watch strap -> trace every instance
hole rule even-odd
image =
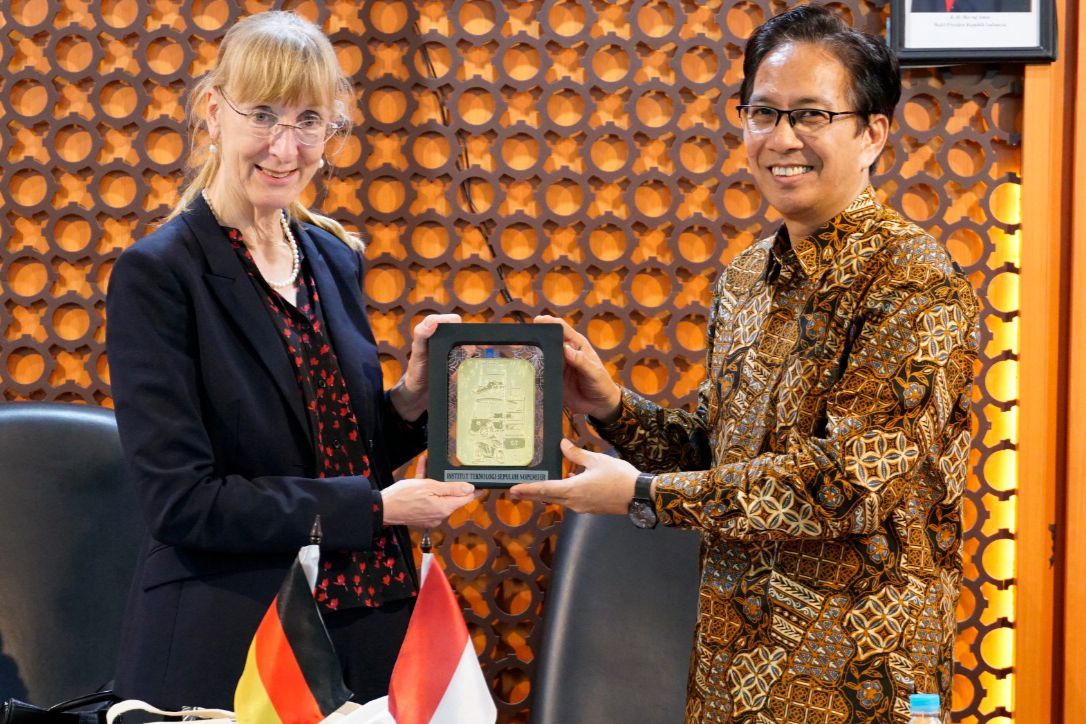
[[[654,529],[659,521],[651,495],[651,488],[655,475],[651,473],[639,473],[635,481],[634,495],[629,504],[628,513],[631,520],[636,527],[643,529]]]
[[[656,476],[652,473],[641,472],[636,478],[633,499],[640,500],[653,504],[651,493],[651,486]]]

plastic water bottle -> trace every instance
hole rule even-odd
[[[940,707],[940,699],[938,694],[917,693],[910,695],[910,715],[909,724],[942,724],[942,719]]]

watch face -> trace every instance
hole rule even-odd
[[[635,499],[630,504],[628,511],[629,517],[637,528],[647,529],[654,528],[658,521],[656,513],[651,504],[645,501]]]

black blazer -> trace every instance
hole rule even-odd
[[[107,299],[108,347],[113,396],[123,449],[148,528],[129,599],[115,684],[119,695],[144,699],[158,706],[230,706],[251,638],[300,546],[306,544],[315,515],[321,514],[325,549],[367,549],[372,543],[379,494],[361,477],[318,478],[312,440],[292,366],[265,305],[203,199],[197,197],[190,209],[123,252],[112,271]],[[372,471],[379,488],[392,484],[392,471],[423,449],[423,431],[406,426],[387,401],[375,342],[364,311],[361,257],[332,235],[316,227],[296,224],[294,230],[321,296],[326,325],[369,451]],[[412,550],[405,528],[396,529],[403,551]],[[373,654],[395,657],[395,651]]]

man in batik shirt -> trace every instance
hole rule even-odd
[[[956,606],[961,578],[961,499],[968,468],[970,392],[976,354],[977,305],[973,291],[940,243],[882,203],[869,184],[869,170],[885,144],[901,85],[897,62],[883,41],[854,31],[824,8],[803,6],[776,16],[754,32],[746,48],[740,114],[751,171],[761,192],[782,217],[783,227],[739,254],[716,284],[708,331],[707,373],[696,413],[663,408],[615,385],[587,339],[565,324],[567,407],[591,415],[598,432],[616,447],[623,460],[562,444],[567,458],[586,469],[569,479],[513,487],[513,497],[558,502],[578,511],[629,514],[642,528],[661,523],[702,533],[700,600],[686,711],[687,722],[907,722],[909,693],[936,692],[950,711]]]

